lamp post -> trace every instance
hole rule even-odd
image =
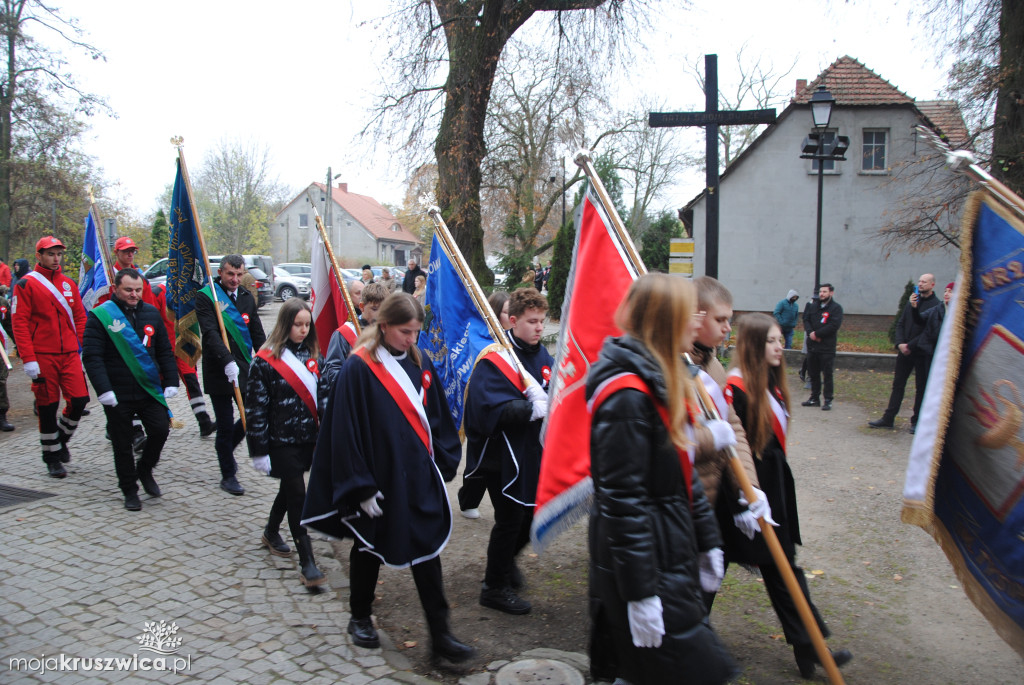
[[[822,227],[823,199],[823,162],[827,159],[834,159],[832,154],[825,155],[825,138],[835,100],[824,85],[820,85],[811,98],[810,104],[813,123],[817,137],[817,144],[814,157],[817,161],[818,167],[817,202],[815,273],[814,288],[812,292],[812,298],[820,286]]]

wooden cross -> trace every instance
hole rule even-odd
[[[706,181],[707,191],[706,214],[705,274],[717,278],[718,274],[719,239],[719,165],[718,142],[719,126],[759,124],[773,124],[776,120],[776,109],[731,111],[718,111],[718,98],[717,55],[709,54],[705,56],[705,97],[706,103],[704,112],[691,112],[649,113],[649,127],[701,126],[705,128],[706,140]]]

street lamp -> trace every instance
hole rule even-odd
[[[819,85],[810,100],[812,119],[815,131],[804,143],[804,157],[806,158],[812,143],[816,142],[812,159],[817,160],[818,170],[815,275],[814,287],[811,298],[816,293],[821,283],[820,271],[821,261],[822,225],[823,201],[823,174],[824,166],[823,162],[827,159],[835,159],[834,155],[825,153],[825,138],[835,100],[824,85]]]

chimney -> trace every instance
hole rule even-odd
[[[347,183],[339,182],[338,185],[338,189],[339,189],[343,192],[347,193],[348,191],[348,187]]]
[[[796,87],[795,98],[799,98],[801,94],[807,87],[807,79],[797,79],[796,83]]]

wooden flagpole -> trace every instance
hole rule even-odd
[[[361,334],[361,327],[358,319],[358,315],[349,291],[339,267],[323,221],[317,209],[310,191],[307,190],[307,198],[313,210],[317,229],[324,244],[331,262],[333,272],[338,284],[347,308],[349,320],[354,326],[357,336]],[[328,201],[332,201],[329,197]]]
[[[0,344],[0,359],[8,370],[13,368],[3,344]]]
[[[763,518],[757,518],[761,531],[777,569],[782,577],[804,625],[810,637],[820,662],[833,685],[843,685],[844,681],[811,610],[808,602],[800,586],[772,525]],[[728,449],[730,457],[730,468],[747,501],[752,503],[759,500],[735,449],[731,445]],[[720,419],[716,406],[702,383],[698,379],[694,383],[702,411],[707,419]],[[697,370],[701,367],[694,364],[688,354],[684,356],[691,369]]]
[[[190,206],[197,236],[199,240],[207,276],[209,281],[216,316],[223,342],[230,353],[230,345],[217,298],[207,248],[194,202],[194,196],[183,152],[183,137],[177,136],[171,139],[171,143],[176,147],[183,179],[185,183],[189,198]],[[234,387],[235,398],[240,414],[243,430],[246,430],[246,420],[244,406],[239,386],[235,382]]]
[[[592,152],[581,148],[574,157],[574,161],[584,172],[594,187],[610,219],[618,237],[632,264],[637,270],[640,275],[646,274],[647,270],[630,236],[616,210],[592,162]]]
[[[102,221],[99,214],[91,187],[88,190],[90,201],[90,211],[93,215],[96,236],[104,261],[105,270],[108,278],[108,285],[113,286],[114,284],[113,278],[114,272],[108,245],[101,228]]]
[[[492,339],[509,353],[516,368],[525,385],[531,386],[531,377],[514,351],[508,338],[499,323],[474,275],[468,266],[458,246],[451,235],[438,206],[433,206],[428,209],[428,213],[435,223],[437,233],[443,248],[448,255],[464,285],[469,292],[478,311],[482,316],[487,324]]]

